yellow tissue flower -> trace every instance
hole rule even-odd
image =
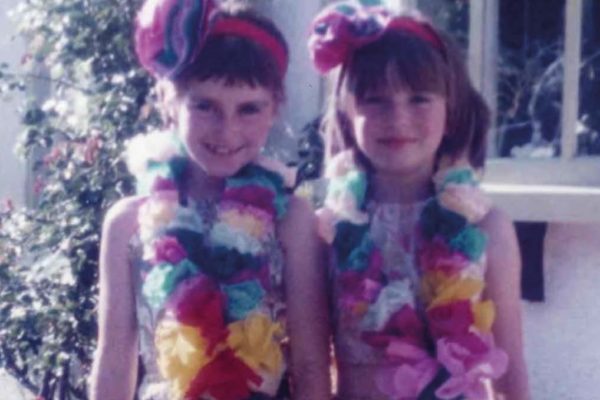
[[[468,278],[458,279],[457,277],[439,281],[437,286],[432,286],[428,288],[431,301],[429,305],[430,308],[446,304],[453,301],[462,300],[468,300],[481,293],[484,287],[484,282],[478,279]]]
[[[495,319],[495,306],[493,301],[489,300],[481,302],[477,302],[472,305],[472,310],[474,318],[474,323],[477,328],[482,332],[489,332]]]
[[[262,369],[274,374],[279,373],[283,365],[283,357],[279,343],[279,339],[283,336],[283,330],[281,324],[272,322],[270,318],[262,314],[256,313],[243,320],[237,321],[228,325],[229,335],[227,340],[228,344],[233,350],[239,358],[255,371]]]
[[[155,339],[155,343],[158,355],[158,366],[163,377],[171,381],[173,394],[177,398],[184,398],[191,382],[202,368],[211,361],[211,357],[206,356],[206,341],[201,335],[200,328],[180,324],[171,320],[164,320],[157,328]]]
[[[259,210],[253,210],[251,214],[250,212],[243,213],[236,209],[229,209],[220,213],[220,217],[221,221],[234,227],[244,231],[256,238],[261,238],[268,233],[269,221],[268,215],[264,216],[258,216]]]

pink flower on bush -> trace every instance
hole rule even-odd
[[[442,338],[437,341],[437,359],[447,370],[450,374],[450,378],[435,392],[440,399],[453,399],[461,394],[472,400],[487,400],[487,391],[484,383],[486,379],[497,379],[506,371],[508,364],[508,358],[505,352],[494,347],[491,335],[479,336],[473,333],[453,338]]]
[[[154,261],[156,264],[161,263],[166,263],[174,265],[178,264],[180,262],[188,256],[184,248],[181,246],[176,238],[172,236],[164,236],[154,242]]]

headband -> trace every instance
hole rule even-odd
[[[155,77],[172,79],[177,76],[189,63],[193,61],[203,44],[207,35],[209,21],[216,8],[214,0],[147,0],[138,13],[135,24],[135,51],[142,66]]]
[[[248,39],[258,44],[265,49],[272,55],[276,62],[278,69],[282,77],[286,73],[288,62],[288,55],[285,46],[270,32],[254,23],[238,18],[231,17],[217,20],[210,30],[209,36],[226,35],[232,35]]]
[[[141,65],[156,78],[174,79],[189,65],[195,61],[207,38],[213,35],[232,35],[246,38],[260,45],[270,53],[276,61],[279,72],[284,76],[287,69],[288,57],[286,48],[274,35],[255,23],[234,17],[216,18],[218,10],[214,0],[147,0],[136,17],[135,34],[135,50]]]
[[[387,32],[391,31],[404,32],[419,38],[430,44],[434,48],[443,53],[445,47],[440,37],[430,24],[411,16],[396,16],[383,6],[365,6],[356,1],[342,1],[325,8],[313,21],[308,44],[313,63],[320,73],[324,74],[345,62],[354,51],[379,39]]]

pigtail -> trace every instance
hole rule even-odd
[[[482,169],[485,162],[487,142],[487,136],[490,124],[490,111],[483,98],[471,83],[464,60],[464,54],[451,38],[445,34],[440,34],[444,44],[447,67],[447,90],[448,118],[446,126],[446,134],[438,151],[438,159],[442,157],[456,161],[461,160],[467,160],[475,169]]]

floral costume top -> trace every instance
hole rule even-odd
[[[138,214],[139,234],[132,241],[132,269],[134,276],[141,356],[145,373],[139,389],[139,398],[143,400],[186,399],[236,400],[284,398],[281,389],[286,368],[285,355],[285,310],[282,285],[283,255],[275,233],[276,221],[286,214],[287,198],[284,178],[272,169],[273,163],[251,164],[244,167],[235,175],[227,179],[220,200],[195,202],[185,196],[181,183],[187,160],[175,136],[166,132],[157,132],[136,138],[130,146],[128,163],[138,180],[138,191],[149,194]]]
[[[407,205],[393,204],[378,205],[368,201],[368,173],[361,168],[352,151],[345,151],[333,158],[328,168],[329,184],[324,207],[318,211],[321,237],[330,245],[336,356],[339,362],[339,395],[344,400],[368,400],[391,399],[414,400],[487,400],[491,381],[503,375],[508,363],[506,354],[495,346],[491,329],[494,318],[494,303],[483,298],[487,237],[478,225],[490,209],[490,203],[478,187],[475,172],[466,164],[440,170],[432,180],[435,196],[419,203]]]
[[[418,240],[416,233],[418,220],[426,201],[409,204],[386,203],[382,204],[370,203],[367,208],[372,222],[370,227],[373,240],[381,251],[382,272],[388,277],[391,287],[402,287],[407,298],[398,300],[419,303],[416,295],[420,277],[414,265],[415,258],[417,254]],[[379,348],[373,346],[363,340],[362,333],[366,327],[361,318],[343,312],[343,289],[339,284],[341,276],[336,268],[331,268],[330,273],[332,292],[334,331],[334,340],[339,372],[341,389],[350,388],[348,392],[339,392],[340,396],[343,400],[356,398],[373,399],[386,399],[388,396],[365,383],[374,379],[365,379],[365,375],[374,372],[385,359],[384,352]],[[385,310],[378,315],[374,314],[369,322],[374,328],[382,325],[381,319],[385,317]],[[392,302],[381,307],[394,307]]]

